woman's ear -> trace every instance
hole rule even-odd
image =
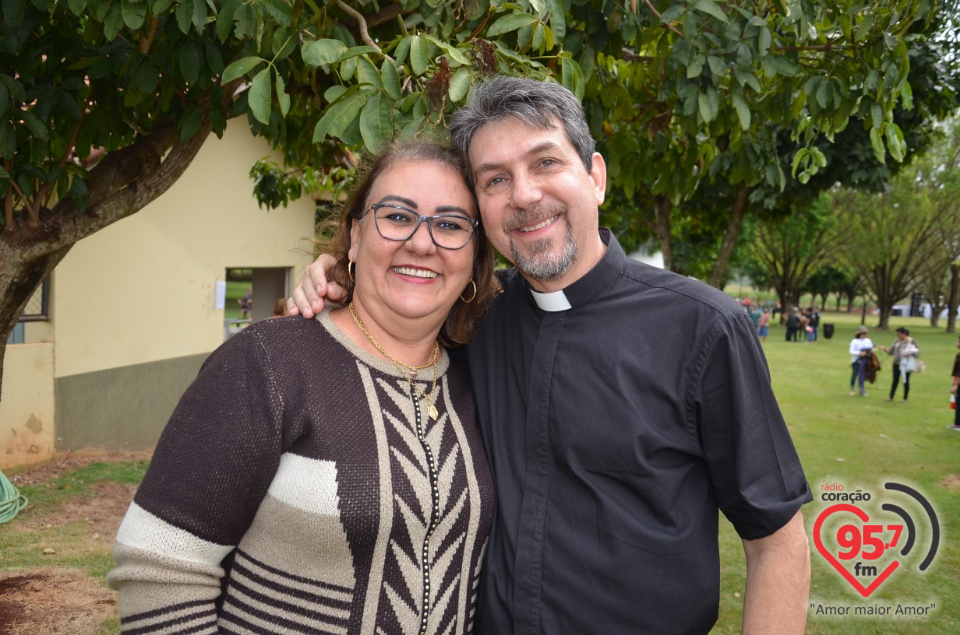
[[[355,219],[351,219],[350,242],[350,247],[348,251],[348,258],[352,261],[356,261],[359,250],[361,231],[361,221]]]

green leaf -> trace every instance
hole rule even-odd
[[[881,164],[885,164],[885,150],[881,136],[880,128],[874,127],[870,129],[869,134],[872,148],[873,148],[875,156]]]
[[[381,78],[380,73],[376,66],[365,56],[360,56],[357,58],[358,66],[358,83],[363,84],[368,84],[376,88],[383,88],[383,82]]]
[[[232,63],[225,69],[221,77],[221,85],[226,84],[246,75],[261,64],[266,61],[262,58],[254,56],[249,56]]]
[[[390,59],[384,59],[380,69],[380,75],[383,83],[383,87],[386,92],[392,99],[397,100],[401,98],[401,86],[399,76],[395,65]]]
[[[222,42],[226,41],[229,36],[233,26],[234,16],[238,7],[245,0],[226,0],[221,8],[217,18],[216,28],[218,39]]]
[[[190,84],[195,84],[198,78],[200,61],[200,52],[196,45],[192,42],[188,42],[180,52],[180,69],[186,81]]]
[[[9,91],[4,83],[0,81],[0,118],[7,112],[7,110],[10,106],[10,98]]]
[[[503,34],[511,32],[532,24],[537,21],[535,17],[526,13],[513,13],[502,17],[495,21],[487,30],[487,36],[491,39]]]
[[[256,74],[251,82],[251,86],[248,92],[248,101],[251,112],[256,120],[264,124],[268,124],[270,120],[271,108],[272,101],[271,96],[271,78],[270,67],[267,67]]]
[[[189,2],[181,2],[177,7],[175,11],[175,15],[178,26],[181,32],[185,34],[189,32],[193,11]]]
[[[472,75],[467,68],[459,68],[451,79],[448,92],[451,102],[457,103],[463,99],[469,89],[472,82]]]
[[[570,58],[561,58],[561,71],[562,85],[572,91],[579,100],[583,101],[584,89],[584,80],[582,70],[577,62]]]
[[[822,108],[828,108],[833,99],[833,94],[834,90],[832,82],[828,81],[821,81],[817,87],[816,98],[818,105]]]
[[[361,111],[359,125],[364,144],[373,153],[378,152],[383,142],[391,138],[393,131],[393,125],[391,117],[393,102],[382,93],[378,91],[367,100]]]
[[[683,4],[677,3],[673,3],[665,10],[663,12],[660,17],[660,22],[664,24],[675,22],[683,16],[687,9]]]
[[[549,16],[548,23],[555,41],[563,42],[566,35],[567,28],[563,6],[559,0],[548,0]]]
[[[146,14],[146,3],[142,0],[121,0],[121,13],[124,24],[132,31],[136,31],[140,29],[144,22]]]
[[[202,123],[202,113],[199,107],[195,107],[190,109],[180,122],[180,136],[181,140],[185,141],[193,137],[199,129]]]
[[[761,58],[766,57],[772,44],[772,38],[771,33],[768,27],[765,24],[760,31],[758,39],[758,53]]]
[[[686,74],[687,79],[693,79],[701,75],[706,58],[702,55],[697,55],[690,63],[687,67]]]
[[[904,82],[901,91],[901,95],[902,105],[905,110],[913,110],[913,98],[912,89],[909,82]]]
[[[328,39],[321,39],[306,43],[302,48],[301,53],[303,61],[310,66],[315,67],[332,64],[340,60],[341,55],[347,50],[347,46],[342,42],[338,40]]]
[[[740,92],[738,91],[733,93],[732,98],[733,104],[737,114],[740,124],[742,130],[747,130],[750,128],[751,120],[751,111],[746,101]]]
[[[719,110],[719,98],[716,89],[709,87],[706,92],[701,92],[697,95],[699,112],[705,123],[710,124],[716,117]]]
[[[291,101],[289,94],[286,93],[284,80],[282,75],[277,71],[275,90],[281,114],[284,118],[289,112]]]
[[[329,105],[314,129],[313,143],[321,142],[325,136],[339,137],[355,119],[368,98],[371,91],[368,89],[360,90],[355,86],[347,90],[339,100]]]
[[[111,4],[103,22],[103,29],[104,37],[110,41],[114,40],[122,27],[124,26],[123,17],[121,9],[121,4],[115,2]]]
[[[901,129],[895,123],[889,122],[885,127],[885,136],[888,150],[893,158],[898,162],[902,162],[904,158],[906,147],[905,141]]]
[[[411,68],[415,76],[422,76],[428,67],[429,41],[424,37],[418,35],[411,38],[410,53],[410,58]]]
[[[693,10],[709,15],[726,24],[729,21],[726,15],[720,7],[716,3],[711,0],[698,0],[692,7]]]
[[[32,112],[24,110],[21,114],[25,123],[33,136],[42,141],[48,141],[48,131],[46,127],[39,118],[35,116]]]
[[[718,57],[714,55],[707,56],[707,61],[712,73],[715,78],[720,79],[727,75],[727,65]]]
[[[206,0],[192,0],[193,5],[192,22],[198,34],[202,34],[206,22],[207,14],[207,9]]]
[[[459,65],[463,66],[467,66],[471,63],[468,57],[461,51],[457,48],[450,45],[430,35],[426,35],[425,37],[431,42],[439,48],[447,55]]]

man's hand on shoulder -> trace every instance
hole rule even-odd
[[[307,266],[300,282],[294,289],[291,297],[287,299],[287,315],[301,315],[305,318],[311,319],[324,309],[324,299],[336,303],[342,300],[346,295],[346,290],[337,283],[327,281],[327,272],[333,268],[337,261],[329,254],[321,254],[314,263]]]

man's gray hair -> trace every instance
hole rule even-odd
[[[453,114],[449,128],[452,145],[464,154],[469,164],[469,147],[473,137],[484,125],[510,118],[515,118],[532,128],[551,129],[555,127],[554,118],[563,125],[567,137],[575,149],[588,172],[592,169],[592,156],[595,150],[595,141],[590,133],[581,104],[572,92],[560,85],[526,78],[499,76],[476,87],[468,104],[460,108]]]

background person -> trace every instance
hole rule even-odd
[[[951,393],[954,397],[958,397],[958,387],[960,387],[960,354],[959,352],[955,358],[955,360],[952,371],[952,382]],[[954,423],[947,428],[957,431],[960,431],[960,407],[955,407],[954,414]],[[960,338],[958,338],[956,346],[960,350]]]
[[[859,395],[863,397],[868,396],[865,390],[866,372],[866,366],[873,348],[873,342],[867,337],[868,331],[867,327],[860,325],[857,330],[855,336],[852,340],[849,347],[849,353],[851,356],[851,366],[852,370],[850,382],[850,395],[853,397],[855,384],[859,383]]]
[[[481,559],[496,505],[492,479],[475,421],[475,404],[466,373],[441,347],[465,344],[496,291],[492,256],[476,226],[477,213],[459,153],[433,144],[390,145],[372,164],[343,211],[336,237],[325,247],[337,257],[333,275],[347,290],[348,307],[325,311],[314,320],[286,319],[260,321],[232,338],[210,356],[180,402],[160,440],[147,473],[120,528],[114,553],[117,565],[107,579],[118,592],[122,630],[135,632],[388,633],[470,633]]]
[[[915,340],[909,336],[909,331],[901,326],[895,330],[896,338],[889,348],[882,346],[878,347],[883,351],[893,356],[893,371],[892,383],[889,396],[885,401],[892,402],[901,378],[903,382],[903,403],[908,400],[910,384],[910,379],[920,352]]]
[[[769,309],[763,308],[762,312],[758,320],[758,334],[760,341],[764,343],[769,333],[770,316]]]
[[[606,171],[575,95],[557,84],[502,76],[474,88],[470,103],[455,114],[450,127],[454,145],[466,153],[489,241],[517,267],[501,274],[505,289],[466,351],[478,400],[481,428],[496,476],[498,510],[484,566],[476,628],[478,635],[521,633],[707,633],[716,621],[719,604],[718,509],[722,508],[742,538],[747,564],[743,632],[790,634],[803,632],[809,586],[809,550],[799,507],[812,497],[771,389],[762,351],[751,319],[732,298],[704,284],[628,259],[610,231],[598,228],[598,208],[605,195]],[[320,263],[310,267],[292,301],[305,316],[313,313],[328,288]]]

